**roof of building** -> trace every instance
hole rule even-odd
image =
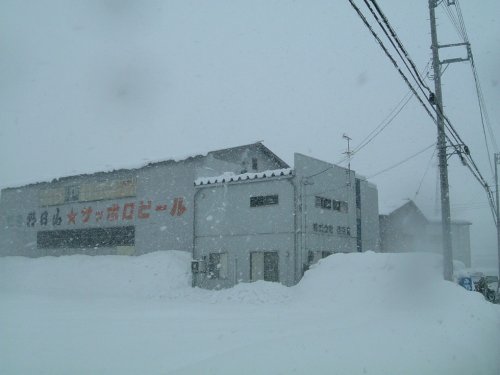
[[[262,140],[254,143],[222,149],[186,156],[182,158],[171,158],[166,160],[150,162],[149,163],[134,167],[114,169],[106,171],[99,171],[91,173],[85,173],[60,177],[45,181],[40,181],[17,186],[7,187],[2,190],[17,189],[22,187],[59,182],[63,182],[77,178],[90,177],[104,177],[110,174],[118,173],[122,173],[124,174],[146,168],[153,168],[158,166],[187,161],[191,161],[204,158],[208,155],[212,155],[215,157],[221,157],[232,152],[243,150],[247,148],[255,148],[269,157],[274,160],[277,165],[283,169],[291,167],[268,148],[262,144]]]
[[[421,210],[412,199],[407,199],[406,202],[397,206],[395,205],[386,205],[384,210],[379,209],[380,216],[385,216],[390,217],[404,210],[411,210],[415,212],[427,221],[427,223],[434,224],[441,224],[441,219],[437,218],[433,218],[429,219]],[[459,225],[472,225],[471,221],[456,219],[452,219],[450,224]]]
[[[214,177],[204,177],[196,179],[194,183],[196,187],[197,186],[217,184],[224,183],[242,181],[259,179],[275,177],[293,176],[294,170],[290,168],[283,169],[271,170],[261,172],[238,174],[230,173],[226,173],[222,175]]]

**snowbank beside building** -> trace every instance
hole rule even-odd
[[[34,259],[15,257],[0,258],[0,297],[2,301],[0,312],[0,373],[17,374],[37,373],[46,374],[84,373],[103,374],[173,373],[184,374],[279,374],[300,373],[323,374],[500,374],[499,340],[500,324],[500,307],[487,302],[478,294],[441,280],[440,258],[427,254],[339,254],[323,259],[308,272],[297,286],[288,288],[276,283],[259,282],[239,285],[228,290],[214,291],[191,288],[190,271],[190,254],[175,251],[153,253],[138,257],[88,256],[49,257]]]

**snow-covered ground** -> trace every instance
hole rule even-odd
[[[481,295],[442,280],[438,256],[418,254],[340,254],[326,258],[308,272],[297,286],[289,288],[273,283],[258,282],[220,291],[208,291],[190,288],[189,254],[169,250],[136,257],[102,256],[98,257],[78,256],[31,259],[16,257],[0,258],[0,374],[385,374],[500,374],[500,307],[484,301]]]

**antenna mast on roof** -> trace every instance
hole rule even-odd
[[[348,187],[350,185],[350,181],[351,169],[350,164],[352,153],[350,149],[350,141],[353,139],[348,136],[348,135],[344,133],[342,137],[342,138],[347,140],[347,151],[342,154],[346,154],[348,161],[348,166],[347,183]]]

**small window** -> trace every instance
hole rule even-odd
[[[340,202],[340,212],[345,213],[349,212],[348,211],[348,204],[349,203],[341,201],[343,202]]]
[[[330,199],[317,196],[315,198],[315,206],[324,209],[332,209],[332,200]]]
[[[258,169],[258,159],[254,157],[253,159],[252,157],[252,170],[257,171]]]
[[[213,279],[225,279],[227,276],[227,270],[228,266],[227,253],[209,253],[208,272],[208,278]]]
[[[72,202],[79,201],[80,193],[80,187],[78,186],[67,186],[65,192],[65,202]]]
[[[344,201],[341,201],[333,200],[332,204],[333,210],[335,210],[343,213],[347,213],[348,211],[348,203]]]
[[[266,196],[260,196],[250,197],[250,207],[258,207],[262,206],[275,205],[279,203],[279,200],[278,195],[270,195]]]
[[[346,236],[350,236],[350,227],[346,226],[338,226],[337,229],[337,234],[340,235]]]

